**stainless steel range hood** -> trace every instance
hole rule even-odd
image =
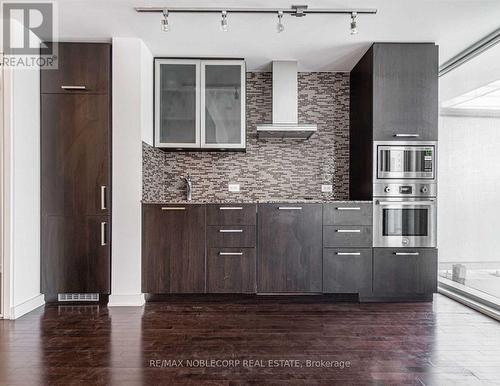
[[[298,102],[297,79],[297,61],[273,61],[272,65],[273,77],[273,94],[272,117],[272,123],[262,124],[257,125],[258,138],[300,138],[307,139],[317,131],[317,124],[312,124],[298,123]]]

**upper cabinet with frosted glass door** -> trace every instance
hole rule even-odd
[[[246,144],[245,113],[245,64],[243,60],[208,60],[186,59],[155,59],[155,146],[163,148],[184,149],[192,148],[221,150],[230,149],[244,149]]]

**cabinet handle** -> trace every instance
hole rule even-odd
[[[418,256],[419,254],[419,252],[394,252],[394,255],[399,256]]]
[[[242,256],[243,254],[243,252],[219,252],[219,255],[222,256]]]
[[[101,210],[105,210],[107,209],[106,202],[106,186],[101,186]]]
[[[62,84],[61,89],[66,90],[86,90],[86,86],[82,85],[78,86],[79,85],[63,85]]]
[[[362,231],[359,229],[338,229],[336,230],[335,231],[335,232],[342,233],[359,233]]]
[[[219,207],[219,210],[241,210],[244,208],[242,207]]]
[[[161,210],[184,210],[187,208],[183,207],[162,207]]]
[[[106,246],[107,244],[106,231],[106,227],[107,223],[105,222],[101,222],[101,246]]]
[[[343,256],[359,256],[362,254],[359,252],[337,252],[336,255]]]
[[[419,134],[411,134],[397,133],[399,134],[395,134],[394,137],[413,138],[415,138],[419,137]]]
[[[344,210],[361,210],[361,208],[359,207],[338,207],[335,209],[340,211]]]
[[[302,207],[278,207],[279,210],[302,210]]]
[[[241,233],[244,231],[241,229],[220,229],[219,232],[222,233]]]

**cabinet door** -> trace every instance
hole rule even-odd
[[[255,248],[212,248],[208,250],[207,259],[207,293],[255,293]]]
[[[261,204],[258,208],[258,292],[262,293],[285,292],[322,292],[322,204]]]
[[[201,143],[203,148],[245,148],[246,139],[245,120],[245,66],[244,61],[223,61],[211,60],[201,62]]]
[[[142,290],[146,293],[205,293],[205,207],[201,205],[174,206],[170,205],[143,205],[143,225],[142,260]]]
[[[386,248],[375,248],[373,262],[373,291],[375,295],[386,296],[398,296],[432,294],[437,291],[437,249],[429,248],[402,248],[398,249]]]
[[[108,95],[60,94],[41,94],[41,202],[42,214],[47,215],[81,216],[86,215],[98,215],[109,214],[110,180],[110,130],[109,99]]]
[[[58,69],[41,69],[41,93],[69,93],[110,94],[111,52],[111,45],[102,43],[58,43]],[[50,45],[54,43],[46,43]]]
[[[372,248],[358,249],[343,249],[325,248],[323,254],[323,292],[328,293],[358,293],[370,295],[372,291]]]
[[[71,293],[110,293],[110,227],[109,216],[42,216],[41,239],[41,248],[42,292],[46,294]]]
[[[156,147],[175,148],[193,148],[200,147],[200,60],[155,59],[155,143]]]
[[[437,140],[438,114],[438,47],[431,43],[383,43],[374,45],[373,110],[373,140]]]

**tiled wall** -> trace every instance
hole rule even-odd
[[[176,201],[185,199],[185,184],[180,177],[190,172],[193,180],[193,200],[231,200],[294,199],[308,197],[325,200],[348,199],[349,135],[349,73],[298,73],[299,102],[299,122],[318,124],[318,132],[308,140],[288,139],[282,140],[278,139],[258,140],[256,136],[256,123],[270,123],[272,118],[272,73],[247,73],[247,152],[165,152],[143,143],[143,198],[144,202],[161,201]],[[228,193],[228,183],[240,183],[241,193]],[[321,193],[321,183],[333,183],[333,193]]]

